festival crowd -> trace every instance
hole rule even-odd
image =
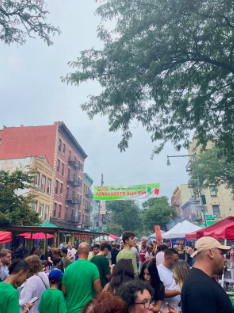
[[[232,305],[225,291],[219,283],[219,279],[223,273],[227,261],[225,255],[231,248],[210,237],[203,237],[196,241],[194,250],[192,246],[176,245],[172,248],[169,240],[156,248],[156,243],[150,244],[142,240],[139,246],[135,242],[135,233],[128,231],[122,235],[122,246],[115,242],[111,244],[102,239],[100,244],[94,244],[91,248],[87,242],[80,243],[77,250],[70,244],[61,243],[59,248],[50,245],[47,260],[41,261],[40,248],[34,247],[29,255],[25,255],[22,244],[17,248],[13,259],[12,251],[5,249],[0,250],[0,313],[123,313],[147,313],[151,312],[170,313],[233,313]]]

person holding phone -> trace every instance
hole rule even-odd
[[[4,282],[0,282],[0,312],[3,313],[18,313],[20,312],[19,303],[18,292],[16,288],[14,287],[18,287],[23,284],[26,280],[29,273],[29,265],[24,260],[20,260],[18,259],[13,262],[9,267],[9,273],[10,275],[6,278]],[[33,304],[26,303],[24,306],[22,313],[28,313],[28,312],[33,306]]]

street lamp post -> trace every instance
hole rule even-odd
[[[171,156],[167,156],[167,165],[171,165],[170,164],[169,158],[174,157],[192,157],[195,164],[195,168],[197,179],[198,185],[198,189],[200,197],[201,205],[204,221],[205,226],[207,226],[207,224],[205,214],[203,202],[202,195],[202,191],[199,177],[198,170],[196,155],[197,154],[193,154],[191,155],[185,155]]]

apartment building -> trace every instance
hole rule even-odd
[[[84,192],[83,206],[84,206],[83,210],[82,223],[84,228],[91,228],[90,220],[90,216],[92,209],[91,203],[93,195],[91,190],[93,182],[93,179],[86,173],[84,173],[84,184],[83,188]]]
[[[71,133],[67,127],[63,122],[56,122],[52,125],[38,126],[32,126],[26,127],[22,125],[19,127],[4,127],[0,132],[0,160],[23,158],[30,156],[46,156],[47,160],[54,171],[54,175],[51,192],[52,198],[52,207],[50,210],[51,222],[59,226],[73,226],[81,228],[83,221],[84,208],[83,204],[84,196],[83,186],[84,182],[84,163],[87,155],[76,139]],[[37,173],[35,178],[39,185],[44,184],[44,179],[40,173]]]
[[[175,210],[180,221],[184,219],[183,214],[182,206],[191,198],[191,190],[189,189],[187,184],[181,184],[176,187],[171,198],[171,205]]]
[[[37,156],[32,156],[28,157],[15,159],[8,159],[0,160],[0,170],[8,171],[11,173],[17,169],[21,169],[24,171],[28,171],[29,168],[36,170],[35,180],[28,189],[23,190],[19,189],[16,194],[20,195],[30,193],[34,195],[38,203],[32,203],[32,209],[39,213],[41,219],[45,221],[49,221],[51,216],[52,211],[53,195],[52,195],[55,172],[53,168],[49,163],[46,156],[39,157]]]

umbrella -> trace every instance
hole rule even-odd
[[[32,235],[32,239],[45,239],[45,234],[43,233],[36,233]],[[23,237],[26,239],[30,239],[31,238],[31,234],[27,234]],[[53,237],[55,236],[48,234],[47,234],[47,239],[55,238]]]
[[[109,237],[113,239],[119,240],[120,238],[114,235],[110,234],[109,233]]]
[[[10,232],[0,231],[0,244],[7,243],[7,242],[11,242],[12,240],[12,233]]]

